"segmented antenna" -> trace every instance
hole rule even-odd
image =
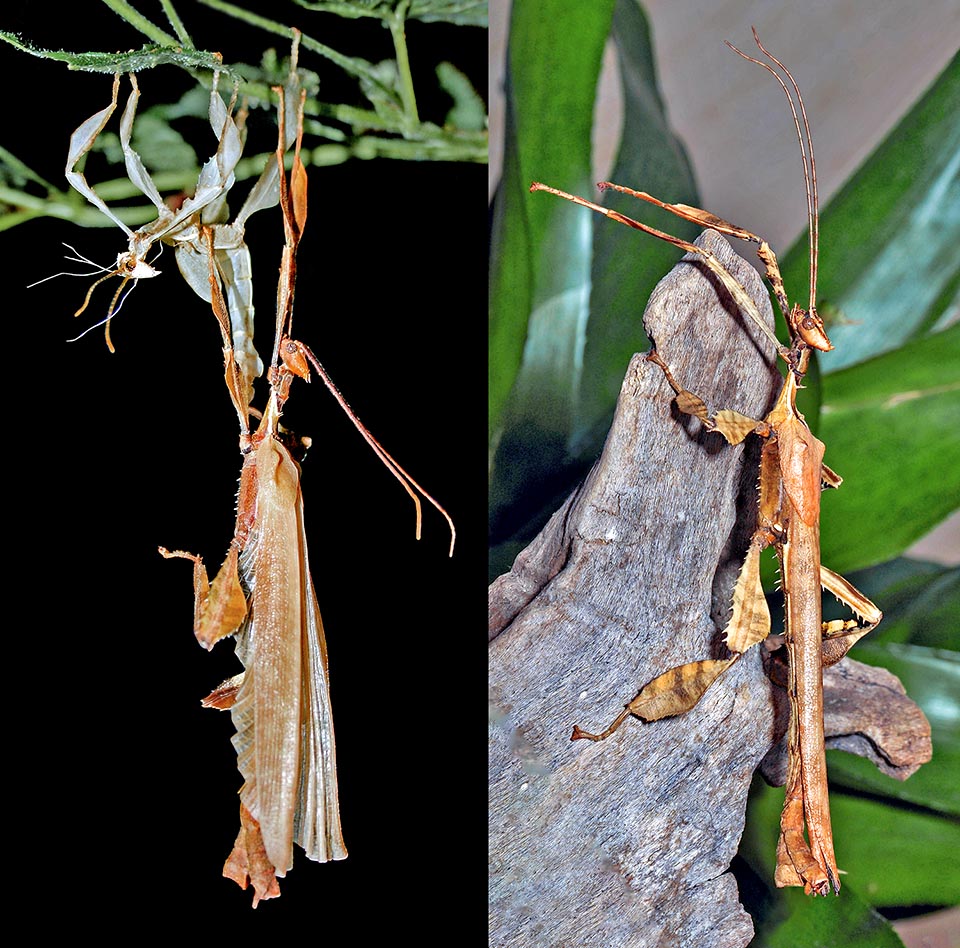
[[[802,97],[797,83],[789,70],[764,47],[760,40],[756,29],[751,27],[756,44],[761,52],[783,72],[794,92],[799,106],[799,116],[790,90],[779,73],[769,64],[748,55],[727,41],[726,45],[743,58],[764,68],[776,78],[787,96],[798,137],[803,165],[807,204],[809,229],[810,285],[809,312],[816,312],[816,289],[818,262],[819,219],[817,181],[812,137]],[[806,156],[809,150],[809,164]]]

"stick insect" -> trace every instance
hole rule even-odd
[[[575,726],[571,739],[600,741],[612,735],[631,714],[649,722],[684,713],[694,707],[710,686],[748,650],[770,634],[770,615],[760,582],[760,552],[772,545],[779,560],[785,604],[785,681],[791,707],[788,735],[788,769],[774,880],[778,886],[803,886],[807,894],[824,895],[841,889],[829,813],[823,722],[822,668],[837,663],[857,640],[877,626],[883,615],[860,591],[820,563],[819,520],[821,489],[839,487],[842,479],[823,463],[824,445],[813,435],[796,406],[796,394],[808,369],[812,351],[833,349],[816,308],[818,241],[818,198],[812,138],[800,91],[791,73],[765,49],[754,29],[753,36],[766,62],[755,58],[728,44],[734,52],[772,73],[787,95],[800,145],[808,207],[810,270],[808,309],[789,304],[775,254],[764,239],[699,208],[663,202],[646,193],[603,181],[598,188],[615,190],[656,205],[684,219],[754,243],[789,329],[789,346],[780,343],[744,289],[710,252],[584,199],[535,182],[530,191],[547,191],[699,255],[706,267],[719,278],[739,306],[765,333],[786,365],[786,378],[774,407],[761,421],[727,408],[710,414],[703,399],[685,389],[655,349],[646,358],[660,368],[675,394],[679,410],[696,418],[735,445],[752,433],[763,440],[760,465],[758,524],[733,591],[733,606],[724,641],[732,657],[691,662],[666,671],[649,682],[604,731],[594,734]],[[821,587],[833,593],[857,618],[824,622],[821,613]]]
[[[292,866],[294,841],[315,861],[339,860],[348,856],[341,831],[325,638],[308,561],[298,458],[310,441],[296,438],[279,423],[294,377],[309,381],[311,365],[380,458],[414,500],[420,536],[420,494],[445,516],[451,531],[451,555],[456,534],[448,513],[395,462],[359,421],[310,349],[291,337],[297,249],[307,216],[307,175],[300,158],[304,94],[300,93],[296,111],[296,146],[289,184],[284,173],[286,89],[275,87],[279,97],[277,167],[285,236],[277,298],[276,335],[268,377],[270,390],[260,424],[252,434],[241,436],[242,464],[235,531],[225,561],[211,584],[200,556],[159,548],[163,556],[188,558],[194,565],[194,632],[206,649],[232,634],[245,671],[224,682],[203,701],[204,706],[230,711],[237,732],[233,740],[244,781],[240,794],[240,831],[222,873],[242,886],[254,885],[254,903],[280,895],[278,882]]]
[[[216,309],[215,296],[225,296],[228,324],[224,327],[224,349],[233,353],[234,367],[228,366],[228,385],[245,410],[253,396],[253,380],[262,374],[262,363],[253,343],[254,316],[250,255],[244,239],[246,221],[254,212],[276,205],[279,195],[277,165],[270,160],[232,223],[222,222],[226,214],[226,197],[235,180],[234,172],[243,150],[243,121],[233,117],[233,101],[226,107],[218,91],[220,72],[213,73],[208,113],[210,125],[218,141],[217,151],[202,167],[193,197],[187,197],[176,211],[166,205],[138,153],[132,148],[131,139],[140,91],[135,74],[129,74],[131,89],[120,123],[120,138],[128,179],[156,206],[158,217],[134,232],[107,206],[76,166],[91,149],[117,107],[120,75],[115,75],[110,104],[80,125],[71,136],[65,173],[71,185],[120,227],[128,237],[128,249],[118,255],[116,265],[90,286],[77,317],[85,311],[97,285],[117,275],[122,278],[104,319],[107,347],[114,351],[109,328],[129,284],[155,277],[160,273],[147,258],[157,241],[174,245],[179,269],[192,290]],[[291,56],[291,74],[295,74],[299,36],[297,32]]]

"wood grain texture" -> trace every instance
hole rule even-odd
[[[745,656],[690,714],[650,726],[631,721],[608,741],[596,745],[568,740],[574,723],[593,730],[605,727],[644,683],[677,663],[722,655],[721,634],[736,573],[754,522],[756,472],[743,462],[756,445],[732,447],[674,409],[670,389],[658,368],[637,355],[630,363],[604,451],[585,481],[508,573],[491,586],[491,612],[499,631],[491,646],[491,935],[493,945],[586,946],[697,944],[730,946],[748,943],[753,931],[727,867],[737,847],[749,780],[774,738],[769,691],[758,654]],[[647,331],[681,383],[716,406],[763,418],[781,383],[758,329],[746,323],[717,282],[696,262],[681,262],[655,289],[644,316]],[[773,321],[768,299],[757,274],[716,234],[707,231],[699,240],[715,251]]]
[[[761,648],[752,650],[711,687],[697,707],[681,717],[645,724],[632,719],[605,743],[569,742],[574,723],[592,731],[604,728],[647,681],[683,661],[719,657],[734,582],[755,522],[758,439],[734,447],[675,409],[664,374],[638,354],[629,365],[604,450],[590,473],[506,574],[490,587],[490,937],[492,946],[724,946],[748,945],[754,930],[727,867],[739,844],[751,775],[783,735],[789,712],[785,695],[764,673]],[[782,384],[766,339],[740,315],[719,283],[696,262],[685,259],[656,287],[644,315],[646,330],[682,385],[705,398],[711,409],[729,408],[764,418]],[[708,230],[697,241],[715,252],[772,321],[769,299],[755,270],[734,254],[724,238]],[[843,733],[881,733],[856,716],[856,701],[839,701],[848,714]],[[857,664],[844,661],[837,668],[837,686],[844,688],[843,668]]]

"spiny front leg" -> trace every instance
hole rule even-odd
[[[765,267],[765,275],[771,286],[793,334],[800,337],[807,346],[823,351],[834,349],[826,334],[823,322],[813,307],[808,312],[789,305],[777,258],[772,248],[764,239],[705,210],[680,203],[673,204],[664,202],[647,193],[609,182],[600,182],[597,187],[601,190],[612,190],[632,196],[657,206],[681,218],[715,230],[721,233],[758,244],[757,253]]]
[[[865,596],[843,577],[821,565],[820,570],[820,582],[822,587],[833,595],[858,617],[853,620],[830,620],[822,623],[823,642],[822,646],[823,666],[828,667],[838,663],[858,640],[877,627],[882,619],[882,612]]]

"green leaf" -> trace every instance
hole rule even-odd
[[[166,121],[153,114],[147,112],[139,116],[135,125],[132,146],[140,155],[147,168],[152,172],[199,170],[196,153],[179,132],[171,127]],[[216,147],[216,140],[211,133],[208,147],[212,153]]]
[[[909,695],[923,711],[931,725],[934,758],[904,782],[895,781],[881,774],[865,761],[845,753],[830,752],[829,770],[831,779],[842,785],[917,804],[939,813],[960,816],[960,657],[956,652],[911,645],[861,643],[854,648],[852,656],[861,661],[886,668],[898,677]]]
[[[166,64],[175,64],[185,68],[199,67],[219,70],[227,75],[233,75],[232,71],[223,65],[218,54],[205,51],[163,46],[145,46],[139,50],[113,53],[94,51],[76,53],[64,51],[56,51],[38,48],[22,40],[14,33],[0,31],[0,38],[21,51],[38,57],[66,63],[70,70],[108,73],[127,72],[136,72]]]
[[[840,490],[827,492],[823,497],[821,539],[823,563],[840,573],[890,559],[947,517],[960,503],[960,439],[955,431],[960,412],[960,323],[946,330],[916,339],[897,350],[824,377],[824,401],[820,436],[827,446],[826,462],[845,478]]]
[[[519,370],[531,312],[543,300],[571,293],[588,283],[589,234],[583,238],[585,214],[578,218],[562,214],[560,202],[527,193],[532,180],[543,180],[574,188],[589,186],[590,135],[595,89],[612,15],[613,0],[600,4],[570,5],[558,0],[535,4],[518,4],[513,7],[507,64],[504,172],[496,201],[491,256],[490,347],[490,416],[494,429],[500,428],[500,417]]]
[[[556,0],[541,3],[513,5],[507,65],[504,170],[495,203],[491,251],[488,384],[491,456],[491,540],[495,543],[527,531],[527,508],[540,511],[544,489],[537,480],[547,467],[563,471],[566,435],[572,412],[569,377],[576,362],[578,327],[585,326],[593,222],[588,214],[570,214],[562,201],[527,191],[532,180],[553,182],[584,191],[590,184],[590,135],[596,85],[612,15],[613,1],[572,5]],[[528,504],[522,500],[527,490],[533,491]]]
[[[838,861],[843,872],[840,896],[820,899],[806,896],[800,887],[776,889],[772,883],[783,795],[782,788],[769,788],[758,777],[751,790],[746,826],[739,853],[745,865],[737,868],[742,900],[754,919],[756,936],[751,948],[821,948],[834,945],[893,946],[902,944],[887,921],[873,908],[920,904],[950,905],[957,900],[959,884],[955,875],[945,871],[960,843],[960,828],[955,821],[834,792],[831,797]]]
[[[863,948],[902,948],[902,943],[890,925],[858,892],[847,876],[843,878],[840,897],[815,898],[807,895],[798,887],[778,889],[772,884],[783,794],[781,789],[768,788],[758,777],[751,790],[745,833],[741,842],[740,857],[734,864],[743,903],[753,918],[756,932],[750,948],[825,948],[839,945]]]
[[[593,460],[605,437],[631,355],[649,345],[640,319],[651,291],[681,258],[676,247],[608,221],[598,220],[595,234],[589,321],[584,349],[582,379],[576,397],[576,413],[570,436],[570,453]],[[638,187],[672,202],[698,203],[693,173],[681,142],[670,129],[658,87],[651,40],[640,8],[631,3],[619,3],[614,13],[613,34],[619,51],[621,80],[625,90],[624,123],[618,158],[610,179],[615,182]],[[629,216],[691,241],[697,236],[700,228],[659,209],[614,191],[603,203]],[[571,206],[572,213],[589,213]]]
[[[458,129],[473,131],[481,131],[487,127],[487,117],[485,105],[465,74],[448,62],[440,62],[436,71],[439,83],[455,102],[447,115],[445,124]]]
[[[609,32],[618,42],[626,118],[616,176],[626,182],[642,182],[679,200],[694,200],[692,176],[681,146],[668,129],[656,81],[647,23],[635,0],[620,0],[611,18],[613,3],[572,5],[557,2],[514,6],[508,67],[505,170],[495,206],[491,254],[490,346],[491,488],[491,541],[509,545],[492,555],[492,572],[503,570],[521,539],[532,535],[592,460],[603,438],[630,354],[645,345],[640,316],[648,294],[677,258],[676,251],[547,194],[528,194],[532,180],[592,198],[590,135],[602,49]],[[657,224],[657,216],[644,211],[644,219]],[[638,214],[637,201],[626,210]]]
[[[831,796],[831,813],[836,835],[836,851],[839,865],[847,874],[844,880],[873,905],[880,907],[920,904],[949,905],[960,901],[960,875],[944,871],[960,850],[960,824],[953,820],[873,800],[834,792]],[[840,898],[845,897],[847,889],[845,885]]]
[[[827,327],[836,350],[823,359],[824,373],[832,373],[878,353],[890,350],[926,331],[955,300],[960,272],[960,110],[960,59],[957,55],[918,103],[831,201],[821,218],[819,301],[834,305],[842,315],[842,324]],[[790,293],[807,285],[806,233],[784,258],[784,279]]]
[[[448,22],[460,25],[480,26],[486,28],[488,24],[488,0],[415,0],[411,5],[408,17],[428,22]]]
[[[488,26],[488,0],[412,0],[406,12],[406,19],[417,19],[426,22],[449,22],[457,25]],[[399,6],[397,0],[305,0],[294,0],[298,5],[311,11],[334,13],[347,18],[372,17],[386,19],[392,16],[395,8]]]
[[[766,919],[756,919],[756,937],[751,944],[752,948],[826,948],[841,945],[845,948],[903,948],[903,943],[890,924],[849,886],[845,886],[839,897],[813,898],[805,895],[801,889],[778,890],[777,899],[780,913],[788,913],[785,918],[766,924]]]

